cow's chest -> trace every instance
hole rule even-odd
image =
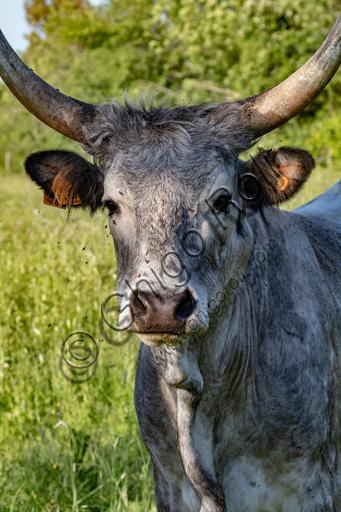
[[[176,390],[172,395],[172,399],[160,404],[161,409],[152,411],[152,418],[147,418],[144,411],[144,419],[140,423],[142,435],[152,456],[156,486],[156,501],[160,503],[159,510],[168,510],[174,512],[301,512],[298,497],[300,482],[295,467],[285,467],[285,478],[281,473],[283,466],[279,470],[266,463],[266,456],[259,458],[252,454],[247,437],[239,434],[238,423],[242,421],[237,415],[226,419],[230,427],[220,441],[217,436],[216,423],[199,408],[193,411],[188,393],[183,390]],[[223,495],[224,505],[219,502],[219,492]],[[159,421],[154,420],[160,414]],[[164,434],[167,424],[167,435]]]
[[[299,504],[298,496],[300,483],[295,472],[285,474],[285,478],[277,473],[276,468],[271,472],[262,461],[251,456],[244,455],[228,462],[219,476],[224,492],[226,503],[226,510],[229,512],[301,512],[302,508]]]
[[[324,433],[328,431],[329,418],[324,412],[323,394],[310,387],[315,413],[313,420],[299,405],[302,388],[307,400],[307,386],[295,386],[293,395],[293,379],[281,379],[268,386],[267,381],[257,380],[258,388],[263,390],[256,401],[252,386],[246,386],[246,392],[232,400],[217,372],[209,385],[209,377],[203,380],[194,361],[190,361],[190,372],[185,373],[186,367],[180,356],[178,364],[163,368],[151,363],[150,354],[143,347],[140,352],[136,377],[135,402],[142,437],[153,460],[156,500],[159,512],[287,512],[334,511],[331,495],[333,475],[329,468],[337,466],[335,446],[330,444],[328,452],[324,451],[323,467],[319,458],[311,459],[311,443],[319,450],[325,447]],[[302,373],[296,373],[300,379]],[[188,389],[182,388],[188,384]]]

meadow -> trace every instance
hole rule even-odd
[[[99,341],[100,350],[95,374],[87,382],[75,383],[64,377],[60,369],[61,345],[67,335],[78,330],[87,330],[99,340],[103,338],[100,329],[100,304],[115,288],[115,260],[112,240],[106,227],[106,214],[102,211],[90,220],[88,214],[78,210],[73,212],[70,221],[66,222],[66,212],[42,205],[42,194],[25,176],[1,174],[0,260],[0,512],[14,512],[47,511],[138,512],[155,511],[150,461],[139,435],[133,402],[134,376],[138,343],[134,338],[121,348]],[[109,331],[119,343],[126,335]]]
[[[105,212],[99,212],[91,220],[86,212],[75,209],[67,223],[67,211],[42,205],[42,193],[22,174],[11,174],[1,170],[0,264],[0,512],[14,512],[57,511],[66,512],[86,510],[93,512],[155,512],[151,465],[140,437],[133,402],[134,379],[138,342],[133,336],[124,346],[114,346],[103,339],[100,325],[102,301],[115,289],[116,264],[111,236],[108,230]],[[70,334],[80,330],[88,331],[98,340],[99,354],[96,364],[87,370],[89,379],[80,383],[60,359],[63,340]],[[334,161],[334,168],[321,167],[316,169],[309,183],[287,208],[291,209],[307,201],[337,181],[341,165]],[[117,343],[124,342],[126,335],[109,330],[105,332]]]

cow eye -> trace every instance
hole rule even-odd
[[[232,196],[226,192],[223,192],[214,202],[214,209],[220,213],[227,213],[228,209]]]
[[[115,213],[117,211],[118,207],[117,203],[116,203],[113,201],[106,201],[103,206],[109,210],[109,214]]]

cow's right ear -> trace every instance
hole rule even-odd
[[[45,151],[32,154],[28,157],[25,163],[25,169],[28,174],[44,191],[44,203],[62,208],[70,208],[74,206],[81,206],[85,208],[90,208],[92,213],[101,206],[101,199],[103,195],[103,175],[99,169],[76,153],[68,151],[54,150],[56,151]]]

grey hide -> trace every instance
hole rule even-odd
[[[247,218],[254,237],[252,252],[231,304],[221,295],[212,302],[210,326],[205,333],[188,339],[183,347],[151,347],[141,344],[136,375],[135,402],[141,434],[153,460],[157,507],[162,512],[226,511],[231,512],[324,512],[341,510],[340,490],[339,363],[340,325],[341,181],[323,195],[292,213],[271,209],[266,210],[267,228],[259,213],[251,213]],[[220,285],[222,291],[233,293],[227,280],[221,280]]]

